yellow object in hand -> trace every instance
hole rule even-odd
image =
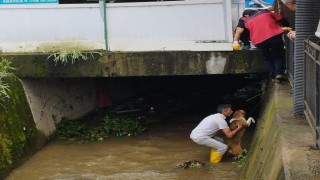
[[[283,27],[281,28],[285,31],[289,31],[293,29],[290,27]]]
[[[232,46],[233,50],[240,50],[240,46],[238,41],[234,41]]]

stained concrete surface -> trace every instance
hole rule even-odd
[[[288,84],[275,84],[275,104],[276,108],[277,120],[279,124],[280,132],[280,141],[281,147],[282,159],[284,170],[285,179],[300,180],[308,179],[306,180],[320,179],[320,150],[314,148],[316,144],[315,138],[312,134],[312,130],[304,116],[300,116],[298,117],[293,115],[293,100],[292,87]]]

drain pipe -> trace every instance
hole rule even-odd
[[[297,7],[295,16],[296,36],[294,48],[294,70],[293,91],[294,95],[293,100],[293,115],[303,115],[304,113],[304,75],[305,71],[304,66],[304,40],[310,36],[315,34],[319,20],[319,16],[320,2],[319,0],[297,0],[296,3]]]
[[[108,53],[109,48],[108,50],[108,41],[107,26],[106,8],[106,0],[99,0],[100,11],[104,26],[104,31],[105,47],[105,48]]]

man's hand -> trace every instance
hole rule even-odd
[[[239,123],[237,123],[238,128],[236,129],[240,129],[239,130],[243,128],[243,124]]]
[[[234,41],[232,46],[233,50],[240,50],[240,46],[238,41]]]
[[[294,31],[290,31],[287,35],[288,38],[292,40],[294,40],[296,37],[296,32]]]

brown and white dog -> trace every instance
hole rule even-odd
[[[249,117],[247,121],[245,118],[246,112],[243,110],[238,110],[233,113],[233,117],[232,118],[229,122],[230,122],[230,130],[233,130],[237,128],[237,124],[239,124],[239,123],[243,125],[243,128],[236,133],[236,135],[229,139],[228,140],[228,144],[227,142],[229,152],[233,155],[235,159],[238,155],[241,155],[243,150],[241,146],[241,141],[245,131],[245,128],[249,127],[251,123],[255,123],[255,120],[251,117]]]

